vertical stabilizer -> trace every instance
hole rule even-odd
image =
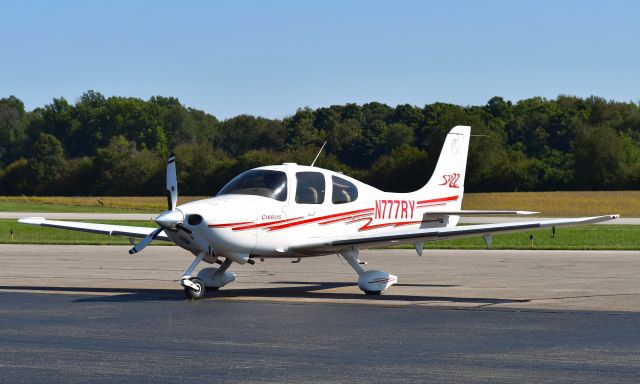
[[[436,166],[432,176],[426,185],[417,192],[421,198],[425,199],[429,198],[436,199],[449,198],[446,208],[453,209],[460,209],[464,190],[464,183],[466,171],[467,158],[471,127],[467,126],[455,126],[447,135]]]

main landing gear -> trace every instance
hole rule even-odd
[[[212,290],[217,290],[221,287],[235,280],[235,274],[226,271],[232,263],[231,258],[226,258],[219,268],[212,267],[201,269],[195,278],[190,275],[207,254],[201,251],[187,269],[181,278],[180,283],[184,288],[185,296],[191,300],[197,300],[203,298],[207,289]]]
[[[359,276],[358,283],[359,288],[367,295],[379,295],[391,286],[396,284],[398,280],[397,276],[378,270],[365,271],[361,266],[358,258],[359,250],[354,248],[340,251],[339,254],[346,260]]]

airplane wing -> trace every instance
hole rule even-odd
[[[452,227],[432,228],[410,231],[399,231],[392,233],[377,234],[373,235],[363,231],[355,236],[318,239],[314,241],[305,243],[292,243],[290,250],[312,255],[335,251],[353,247],[357,249],[387,246],[402,243],[413,244],[430,241],[488,235],[546,228],[590,224],[616,219],[620,215],[607,215],[603,216],[526,221],[506,223],[475,225]]]
[[[148,227],[142,227],[106,224],[89,223],[66,221],[48,220],[43,217],[28,217],[17,220],[21,223],[40,226],[54,228],[72,230],[114,236],[114,235],[132,237],[144,238],[158,228]],[[160,240],[171,241],[166,235],[163,230],[156,238]]]

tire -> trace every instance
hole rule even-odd
[[[369,291],[365,290],[364,293],[367,295],[381,295],[381,291]]]
[[[188,299],[193,300],[197,300],[202,299],[205,295],[205,286],[202,280],[201,280],[197,278],[194,278],[190,281],[199,287],[199,289],[194,289],[190,287],[186,286],[184,287],[185,295]]]

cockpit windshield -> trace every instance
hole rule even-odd
[[[222,195],[233,194],[256,195],[274,199],[280,201],[286,201],[287,197],[287,177],[285,173],[281,171],[265,170],[249,170],[239,175],[233,179],[222,188],[218,194],[218,196]]]

